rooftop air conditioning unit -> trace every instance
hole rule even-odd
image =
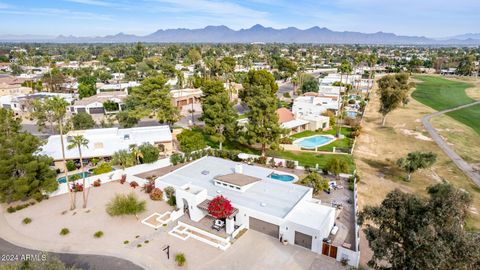
[[[243,168],[242,164],[236,164],[235,167],[235,173],[242,174],[243,172]]]

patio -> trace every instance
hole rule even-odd
[[[208,215],[201,219],[200,221],[196,222],[191,220],[188,216],[189,215],[183,215],[182,217],[178,219],[178,221],[195,227],[206,232],[223,238],[227,238],[228,236],[226,232],[225,227],[221,229],[218,231],[212,228],[213,223],[214,225],[215,218],[212,217]]]

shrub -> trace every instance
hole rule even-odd
[[[74,183],[72,186],[72,190],[75,192],[82,192],[83,190],[83,184],[79,183]]]
[[[293,140],[289,137],[284,137],[280,139],[280,144],[292,144],[293,142]]]
[[[96,238],[100,238],[104,235],[103,231],[98,231],[94,233],[94,237]]]
[[[159,201],[163,199],[163,192],[158,188],[154,188],[150,194],[150,199],[154,200],[155,201]]]
[[[132,215],[136,215],[144,211],[145,207],[146,201],[140,201],[134,193],[131,193],[127,195],[120,194],[116,194],[115,196],[107,205],[106,212],[111,216]]]
[[[176,262],[178,266],[183,266],[185,264],[186,260],[185,255],[182,253],[177,253],[175,256],[175,262]]]
[[[67,161],[66,166],[68,171],[72,171],[76,170],[76,166],[75,164],[72,160],[68,160],[70,161]]]
[[[345,258],[342,258],[340,262],[341,262],[342,266],[347,266],[349,261],[349,259],[344,257]]]
[[[224,197],[221,195],[216,197],[209,202],[208,209],[208,213],[213,216],[219,219],[224,219],[228,217],[233,213],[234,209],[229,200]]]
[[[130,181],[130,187],[135,188],[139,186],[139,185],[136,181],[132,181],[131,183]]]
[[[16,207],[11,206],[7,208],[7,212],[9,213],[13,213],[17,211],[15,208]]]
[[[348,101],[348,104],[354,104],[357,102],[355,100],[351,99]]]
[[[122,243],[125,244],[129,244],[129,242],[130,241],[126,240]]]
[[[126,175],[122,175],[120,181],[121,184],[124,184],[126,181]]]
[[[258,157],[255,161],[256,163],[265,165],[267,161],[267,157],[265,156],[262,156]]]
[[[287,160],[286,163],[286,167],[290,169],[294,169],[295,167],[295,162],[291,160]]]
[[[27,217],[23,219],[22,223],[25,224],[30,224],[32,221],[32,219]]]
[[[149,243],[149,240],[145,240],[144,243],[147,244]]]
[[[175,153],[170,156],[170,161],[172,164],[174,166],[178,164],[179,164],[182,159],[182,158],[181,154],[177,153]]]
[[[177,135],[177,139],[179,142],[181,151],[184,152],[190,152],[203,149],[207,146],[203,136],[201,132],[192,130],[184,129],[181,133]]]
[[[148,194],[152,192],[155,187],[155,183],[154,181],[150,181],[144,185],[142,189],[143,191],[144,189],[144,192]]]
[[[145,163],[152,163],[158,160],[159,154],[160,153],[159,148],[149,143],[143,143],[143,144],[138,147],[138,148],[142,154],[142,162]]]
[[[109,162],[104,162],[99,165],[93,170],[95,175],[97,175],[107,173],[112,171],[112,167]]]
[[[98,180],[94,181],[93,186],[96,187],[100,187],[101,185],[101,180],[100,179],[96,179]]]
[[[167,202],[170,206],[176,206],[176,198],[173,194],[172,196],[170,196]]]
[[[137,244],[137,248],[140,248],[142,245],[141,244]]]
[[[169,198],[173,196],[175,192],[175,189],[173,187],[169,186],[164,189],[164,190],[166,194],[167,197]]]
[[[70,233],[69,229],[67,228],[62,228],[60,232],[60,235],[64,236]]]

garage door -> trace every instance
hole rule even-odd
[[[295,244],[306,248],[311,249],[312,245],[312,236],[296,231],[295,232]]]
[[[276,238],[280,237],[279,236],[279,226],[274,224],[270,223],[251,217],[249,219],[249,228],[253,230],[258,231]]]

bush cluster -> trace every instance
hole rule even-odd
[[[150,198],[155,201],[159,201],[163,199],[163,194],[162,190],[159,189],[159,188],[155,188],[151,191],[150,196]]]
[[[29,206],[34,205],[35,203],[33,200],[32,202],[23,204],[19,204],[15,206],[11,206],[7,208],[7,212],[9,213],[13,213],[17,211],[21,210],[28,207]]]

